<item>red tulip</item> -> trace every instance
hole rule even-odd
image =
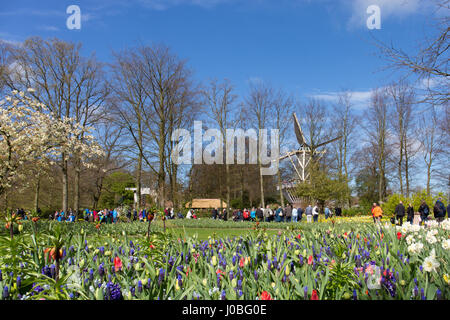
[[[313,257],[311,254],[308,258],[308,263],[307,261],[308,265],[311,265],[313,261]]]
[[[298,234],[297,236],[297,240],[298,238],[300,241],[301,237],[301,234]]]
[[[114,264],[115,270],[116,272],[120,270],[121,270],[122,266],[122,262],[120,258],[117,255],[114,259]]]
[[[400,240],[402,236],[402,233],[401,232],[397,232],[397,239]]]
[[[310,301],[311,300],[319,300],[319,298],[316,290],[313,290],[312,293]]]
[[[240,268],[243,268],[244,266],[245,259],[242,257],[241,256],[239,264]]]
[[[263,291],[260,296],[260,299],[263,300],[273,300],[271,296],[267,291]]]

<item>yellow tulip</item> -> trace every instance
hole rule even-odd
[[[211,262],[213,266],[217,265],[217,257],[216,256],[212,256]]]

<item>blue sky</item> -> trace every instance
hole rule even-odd
[[[369,96],[372,88],[385,85],[395,78],[388,72],[382,71],[385,62],[377,56],[377,51],[373,43],[373,37],[386,42],[392,42],[405,49],[416,47],[418,39],[428,32],[430,23],[427,19],[431,13],[426,0],[189,0],[132,0],[128,1],[108,0],[72,1],[58,0],[28,1],[2,1],[0,12],[0,39],[13,42],[21,42],[30,36],[55,37],[82,43],[86,53],[94,52],[102,61],[111,61],[111,51],[142,43],[163,42],[168,45],[182,58],[187,59],[198,80],[206,80],[211,77],[230,79],[235,84],[238,94],[245,94],[249,80],[261,79],[283,88],[300,98],[316,96],[332,101],[340,88],[354,91],[355,104],[363,105]],[[66,8],[73,4],[79,5],[82,15],[81,30],[69,30],[66,26]],[[366,27],[367,7],[371,4],[378,4],[381,10],[381,30],[370,30]]]

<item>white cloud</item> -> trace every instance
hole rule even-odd
[[[59,31],[60,30],[59,28],[55,26],[50,26],[46,25],[44,26],[40,26],[39,29],[46,31],[51,31],[51,32],[55,31]]]
[[[368,90],[366,91],[348,91],[351,95],[351,103],[355,109],[364,109],[369,106],[370,100],[373,90]],[[323,100],[327,102],[333,103],[337,103],[339,100],[339,96],[343,92],[335,92],[332,91],[328,92],[322,92],[310,94],[306,94],[308,98],[313,98]]]
[[[182,5],[189,5],[198,6],[202,7],[207,8],[213,7],[219,4],[224,3],[235,1],[236,0],[138,0],[143,6],[156,10],[165,10],[171,7]]]

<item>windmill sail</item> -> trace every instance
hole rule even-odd
[[[325,142],[319,144],[314,147],[317,148],[321,146],[325,145],[340,139],[343,137],[341,136],[339,136],[335,138]]]
[[[306,143],[304,136],[302,131],[298,120],[295,113],[293,113],[294,123],[294,128],[297,139],[298,143],[299,141],[300,146],[308,146]]]

